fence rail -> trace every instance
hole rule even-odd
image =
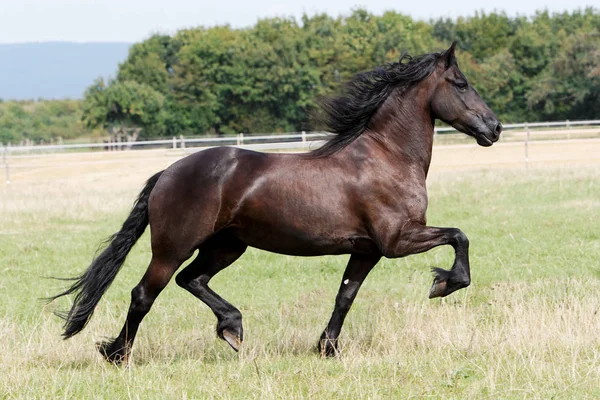
[[[233,136],[205,138],[186,138],[182,136],[169,139],[129,142],[43,145],[23,146],[0,146],[0,169],[4,169],[7,185],[11,180],[11,167],[10,159],[27,159],[41,153],[57,153],[75,150],[92,150],[97,149],[114,150],[140,148],[162,148],[183,150],[184,153],[199,151],[206,148],[222,145],[227,145],[256,150],[308,150],[320,147],[329,134],[325,132],[301,132],[297,133],[268,135],[262,134],[240,134]],[[541,122],[532,123],[512,124],[504,126],[505,133],[501,137],[501,141],[517,143],[524,143],[524,161],[526,168],[529,163],[529,142],[536,140],[548,140],[563,143],[571,142],[575,139],[591,138],[595,143],[600,137],[600,120],[581,121]],[[466,136],[449,127],[435,128],[435,145],[453,145],[464,146],[475,145]],[[23,168],[21,164],[16,168]]]
[[[187,138],[183,136],[166,139],[129,142],[117,142],[70,144],[61,144],[17,146],[11,145],[3,146],[2,151],[4,155],[12,153],[27,153],[41,151],[47,151],[58,152],[71,150],[94,149],[116,150],[155,147],[182,149],[188,147],[209,147],[217,145],[229,145],[260,149],[279,149],[294,148],[289,145],[295,143],[296,148],[306,148],[319,145],[311,142],[317,142],[327,138],[328,132],[301,132],[297,133],[268,135],[262,134],[247,134],[241,133],[234,136],[193,138]],[[576,127],[591,127],[600,126],[600,120],[572,121],[568,121],[508,124],[503,127],[506,132],[522,130],[535,136],[535,132],[531,129],[548,128],[561,128],[570,129]],[[435,128],[435,133],[441,135],[457,132],[454,128],[450,127]],[[567,133],[562,131],[556,133]]]

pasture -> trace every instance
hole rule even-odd
[[[129,366],[118,368],[106,363],[95,350],[94,343],[119,332],[129,304],[130,292],[147,267],[149,256],[148,232],[139,241],[83,333],[65,342],[60,337],[62,323],[51,311],[69,307],[66,299],[47,305],[37,299],[58,293],[67,283],[41,278],[45,276],[74,276],[87,267],[100,242],[119,228],[146,178],[184,155],[180,152],[161,150],[129,152],[51,155],[11,159],[13,183],[0,187],[0,396],[4,398],[325,398],[329,399],[396,398],[596,398],[600,397],[600,141],[531,143],[529,168],[523,165],[523,144],[505,143],[486,149],[473,146],[436,146],[429,181],[429,225],[460,227],[471,241],[472,285],[444,299],[428,300],[432,266],[450,268],[454,255],[450,246],[402,259],[382,261],[367,278],[347,318],[341,337],[342,357],[322,360],[315,352],[315,345],[328,320],[348,256],[311,258],[290,257],[252,250],[212,280],[210,285],[244,313],[245,342],[238,354],[214,334],[216,320],[207,307],[171,281],[141,326]]]

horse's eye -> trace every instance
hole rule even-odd
[[[468,88],[468,84],[467,83],[463,81],[458,81],[460,82],[456,82],[456,87],[457,87],[459,91],[464,92]]]

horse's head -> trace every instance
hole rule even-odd
[[[456,42],[454,42],[449,49],[440,54],[437,71],[432,75],[436,81],[433,88],[433,95],[431,99],[431,107],[434,117],[443,121],[460,131],[476,138],[478,144],[482,146],[490,146],[497,141],[502,130],[502,126],[496,116],[485,103],[460,70],[455,57],[455,48]]]

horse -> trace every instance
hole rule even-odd
[[[455,41],[447,50],[414,57],[403,55],[400,60],[354,76],[340,93],[322,101],[322,119],[332,134],[322,147],[302,154],[261,153],[232,147],[220,147],[195,152],[148,179],[120,230],[108,239],[107,246],[67,290],[51,298],[74,294],[74,302],[68,313],[58,313],[66,320],[62,336],[66,339],[80,332],[90,319],[98,302],[118,273],[128,253],[149,225],[151,229],[152,257],[146,272],[131,293],[131,301],[123,328],[117,338],[96,344],[105,360],[118,364],[128,359],[139,325],[160,293],[183,263],[198,250],[196,258],[175,277],[176,283],[206,304],[217,318],[217,336],[238,351],[243,341],[242,313],[208,286],[212,277],[233,263],[250,247],[292,256],[350,255],[336,298],[332,315],[317,344],[317,351],[324,356],[339,355],[338,338],[345,318],[364,280],[382,257],[393,259],[427,251],[439,245],[451,245],[455,251],[455,260],[450,270],[435,268],[429,298],[444,297],[470,284],[469,243],[467,236],[458,228],[426,226],[427,197],[426,180],[431,161],[435,119],[440,120],[473,137],[480,146],[490,146],[499,139],[502,125],[460,70],[455,58]]]

